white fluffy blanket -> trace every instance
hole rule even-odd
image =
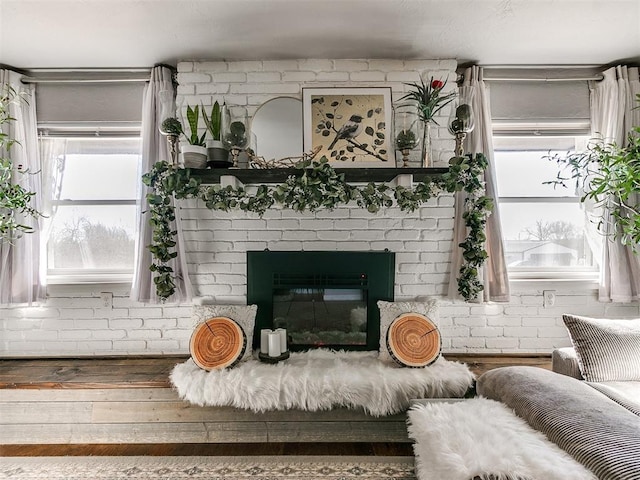
[[[401,368],[379,361],[376,352],[349,352],[318,349],[293,354],[289,359],[274,365],[262,363],[253,358],[232,369],[205,371],[197,367],[191,359],[174,367],[170,377],[181,398],[193,404],[213,406],[230,406],[260,412],[271,410],[298,409],[310,411],[327,410],[337,407],[357,408],[362,407],[369,415],[380,416],[401,412],[409,408],[411,399],[435,397],[462,397],[473,382],[474,376],[465,364],[439,359],[429,367],[417,369]]]
[[[418,480],[468,480],[474,478],[498,480],[597,480],[593,474],[540,433],[536,431],[504,405],[498,402],[482,398],[476,398],[453,403],[440,402],[412,407],[408,412],[409,436],[415,441],[416,471]]]

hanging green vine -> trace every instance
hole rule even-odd
[[[243,187],[213,185],[203,186],[198,179],[191,177],[191,171],[170,166],[167,162],[159,162],[141,179],[152,190],[147,196],[150,206],[150,223],[153,229],[152,244],[148,246],[154,260],[150,268],[155,274],[154,280],[158,296],[165,300],[175,292],[173,270],[167,263],[177,256],[172,223],[175,219],[175,209],[173,199],[200,198],[209,209],[227,211],[237,209],[262,215],[275,204],[299,212],[309,211],[313,212],[323,208],[332,209],[340,205],[355,201],[358,206],[372,213],[396,203],[402,211],[413,212],[441,191],[451,192],[462,191],[467,193],[464,208],[464,219],[469,232],[465,240],[459,245],[463,251],[463,263],[457,279],[459,293],[467,300],[473,299],[484,289],[478,277],[478,269],[486,259],[484,226],[492,208],[492,200],[484,195],[483,173],[488,163],[483,154],[452,158],[448,172],[416,184],[413,188],[398,186],[393,187],[383,183],[370,183],[360,186],[348,184],[343,173],[336,172],[324,157],[319,161],[303,161],[298,166],[303,174],[289,176],[285,182],[279,185],[261,185],[250,192]]]

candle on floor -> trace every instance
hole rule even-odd
[[[287,336],[286,329],[282,328],[277,328],[279,329],[274,330],[279,333],[280,337],[280,345],[281,353],[285,353],[287,350]]]
[[[260,353],[267,354],[269,351],[269,346],[268,337],[269,333],[273,333],[271,329],[261,329],[260,342]]]
[[[280,334],[277,332],[270,332],[268,335],[268,353],[269,357],[279,357],[281,353],[280,346]]]

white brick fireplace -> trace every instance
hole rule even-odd
[[[301,214],[287,210],[271,209],[261,218],[254,214],[211,212],[198,201],[183,201],[180,212],[185,230],[187,257],[191,279],[198,295],[214,297],[217,303],[244,303],[246,299],[246,251],[251,250],[300,250],[367,251],[388,249],[396,253],[395,298],[404,300],[437,297],[441,299],[440,322],[444,352],[487,352],[550,353],[552,348],[570,344],[560,317],[563,312],[599,316],[639,316],[638,305],[599,304],[593,288],[578,285],[540,283],[512,284],[512,301],[507,304],[470,304],[444,299],[449,279],[453,221],[453,198],[442,194],[414,213],[401,212],[396,206],[372,215],[352,204],[332,210]],[[190,305],[146,305],[128,300],[128,286],[51,286],[46,304],[35,307],[0,308],[0,357],[148,354],[187,354],[191,330]],[[455,60],[318,60],[226,62],[179,62],[178,67],[178,100],[185,104],[211,106],[216,99],[245,110],[252,115],[263,102],[278,96],[301,97],[302,86],[391,86],[394,101],[406,90],[405,82],[417,81],[420,74],[448,80],[447,88],[453,88],[456,65]],[[436,132],[435,149],[438,154],[437,166],[445,166],[453,151],[453,141],[447,132],[444,118]],[[545,289],[557,290],[555,307],[544,308],[542,294]],[[100,292],[113,292],[113,304],[105,306],[100,297]]]

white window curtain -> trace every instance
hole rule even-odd
[[[170,159],[166,138],[159,133],[159,126],[162,121],[162,103],[160,99],[160,92],[168,91],[175,96],[175,89],[172,79],[172,70],[164,65],[152,68],[150,80],[144,92],[142,119],[142,151],[141,174],[148,172],[157,161]],[[151,244],[152,232],[149,222],[149,205],[146,199],[148,188],[142,184],[139,200],[139,232],[136,249],[137,256],[131,293],[131,298],[137,301],[149,303],[161,303],[157,296],[152,272],[148,269],[153,261],[147,246]],[[176,293],[169,298],[170,302],[190,301],[192,297],[192,288],[188,275],[180,215],[178,210],[174,227],[176,233],[176,249],[178,256],[170,262],[176,278]]]
[[[590,84],[591,97],[592,132],[595,137],[600,138],[605,142],[625,145],[629,134],[634,126],[640,126],[640,110],[636,101],[636,94],[640,93],[639,69],[635,67],[617,66],[604,71],[604,80]],[[611,236],[615,227],[610,221],[605,221],[605,235],[598,239],[602,244],[602,249],[599,294],[599,300],[605,302],[609,301],[626,303],[638,300],[640,289],[640,257],[632,252],[632,248],[624,245],[618,240],[613,240]],[[606,209],[602,214],[606,219],[611,218]],[[640,194],[637,194],[636,204],[640,199]]]
[[[481,296],[478,300],[498,302],[508,302],[510,298],[509,283],[506,262],[505,264],[497,191],[493,153],[491,116],[489,96],[489,91],[482,78],[482,67],[474,66],[465,70],[463,83],[459,91],[460,101],[470,103],[474,112],[475,126],[474,130],[467,136],[465,144],[465,153],[483,153],[487,158],[489,164],[485,173],[486,195],[494,199],[494,209],[486,224],[486,241],[485,246],[488,256],[481,273],[484,289]],[[464,241],[467,231],[462,217],[465,197],[464,192],[457,192],[455,200],[454,238],[454,246]],[[458,272],[462,263],[462,253],[460,248],[453,248],[449,286],[449,297],[454,298],[459,297],[457,290],[457,280]]]
[[[45,299],[46,287],[45,278],[41,271],[41,234],[44,218],[35,218],[27,216],[19,219],[20,223],[30,226],[35,231],[24,235],[12,243],[4,242],[0,244],[0,304],[30,304]],[[16,120],[3,126],[3,132],[20,142],[12,147],[8,153],[14,165],[21,165],[30,173],[26,174],[16,173],[15,180],[27,190],[36,193],[31,199],[32,206],[38,211],[42,211],[43,201],[42,180],[43,176],[38,147],[36,116],[35,86],[21,83],[22,75],[6,69],[0,69],[0,84],[11,86],[16,92],[26,95],[26,102],[17,102],[10,106],[10,114]]]

